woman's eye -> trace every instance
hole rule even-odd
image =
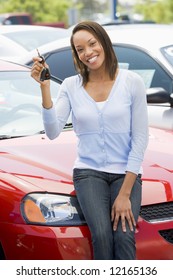
[[[78,54],[79,53],[82,52],[83,49],[77,49]]]
[[[91,46],[94,46],[96,43],[97,42],[91,42]]]

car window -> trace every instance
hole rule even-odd
[[[17,16],[13,15],[15,16],[10,16],[5,19],[4,23],[8,25],[9,24],[14,24],[12,25],[21,24],[30,24],[30,20],[29,20],[28,16],[21,16],[23,15],[19,16]]]
[[[30,18],[27,16],[23,15],[23,17],[21,14],[20,19],[20,24],[29,24],[27,25],[31,24]]]
[[[8,23],[6,24],[19,24],[19,22],[18,18],[14,16],[11,16],[9,17],[4,21]]]
[[[50,68],[51,74],[63,80],[65,78],[76,74],[72,56],[71,48],[67,49],[63,49],[56,52],[50,54],[48,57],[46,55],[46,61],[48,64]]]
[[[173,45],[168,45],[170,46],[166,46],[162,48],[161,47],[161,52],[163,55],[171,65],[172,67],[173,65]]]
[[[172,91],[172,81],[168,74],[164,70],[157,62],[157,61],[146,53],[139,49],[125,46],[113,46],[117,56],[120,67],[121,68],[126,68],[134,71],[140,74],[145,82],[146,88],[153,87],[161,87],[163,88],[167,91],[171,93]]]

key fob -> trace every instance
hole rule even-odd
[[[49,69],[45,67],[45,69],[44,67],[41,73],[40,80],[41,81],[42,81],[50,79],[50,75],[51,77]]]
[[[44,67],[41,73],[40,77],[40,81],[42,81],[50,79],[51,76],[50,71],[47,67]],[[42,60],[43,61],[39,61],[43,64],[44,64],[45,60],[43,56],[41,56],[37,48],[38,55]]]

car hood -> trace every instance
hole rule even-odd
[[[43,191],[44,192],[53,192],[67,194],[74,194],[72,179],[72,172],[73,166],[76,156],[76,137],[73,131],[64,131],[56,140],[50,140],[44,135],[39,135],[10,139],[1,141],[0,152],[0,164],[1,180],[5,186],[19,190],[25,194],[29,192]],[[154,128],[150,128],[150,138],[143,165],[143,190],[142,205],[151,204],[173,200],[173,165],[172,161],[173,155],[172,142],[173,144],[173,133],[169,131]]]
[[[21,191],[25,194],[29,192],[38,191],[55,192],[68,194],[73,192],[72,175],[72,170],[76,154],[75,146],[76,138],[72,130],[67,132],[61,133],[60,137],[54,140],[50,140],[44,135],[39,135],[10,139],[1,141],[0,152],[0,172],[4,182],[12,187]]]

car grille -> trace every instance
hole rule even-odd
[[[168,230],[163,230],[159,231],[160,235],[168,242],[173,244],[173,229],[166,229]]]
[[[145,220],[151,223],[161,222],[173,220],[173,203],[172,201],[170,202],[162,203],[150,205],[142,206],[140,212],[140,216]]]
[[[140,216],[145,220],[148,222],[153,223],[160,222],[169,221],[173,220],[173,202],[165,202],[167,203],[162,203],[150,205],[142,206],[140,212]],[[173,244],[173,229],[167,229],[165,230],[160,230],[159,233],[166,241],[172,244]]]

